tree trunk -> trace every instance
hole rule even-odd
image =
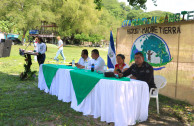
[[[24,46],[24,41],[27,30],[23,29],[23,34],[22,39],[22,43]]]
[[[8,39],[8,37],[7,39],[8,33],[5,33],[6,37],[6,41]]]

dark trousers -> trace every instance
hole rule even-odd
[[[45,54],[39,54],[38,56],[37,54],[37,59],[40,67],[41,64],[45,64],[44,63],[46,56]]]

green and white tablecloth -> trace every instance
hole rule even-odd
[[[51,84],[54,77],[58,69],[74,69],[70,71],[71,81],[72,79],[73,86],[77,100],[78,106],[90,92],[99,81],[101,79],[115,80],[120,81],[130,81],[130,78],[126,78],[126,77],[118,79],[113,77],[104,77],[104,74],[100,74],[95,72],[90,72],[92,71],[88,70],[79,69],[75,67],[62,65],[48,64],[42,64],[43,72],[46,84],[47,84],[48,89],[50,89]]]
[[[59,65],[45,64],[40,66],[39,71],[38,88],[39,88],[49,94],[57,96],[58,100],[62,100],[64,102],[71,102],[71,107],[76,111],[83,112],[83,115],[93,115],[94,119],[100,117],[101,121],[105,121],[108,123],[113,122],[118,126],[122,126],[135,125],[138,119],[139,122],[146,121],[148,117],[149,93],[149,89],[147,83],[145,82],[131,79],[130,82],[128,78],[119,79],[113,78],[107,78],[100,74],[93,72],[78,69],[67,66]]]

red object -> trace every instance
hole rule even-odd
[[[116,63],[115,68],[116,70],[119,69],[122,71],[124,66],[127,64],[124,63],[120,68],[118,63],[117,65]]]

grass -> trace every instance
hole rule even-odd
[[[38,72],[36,74],[36,78],[23,81],[20,80],[19,75],[24,70],[23,66],[24,62],[24,58],[18,54],[19,48],[24,48],[24,46],[13,45],[11,52],[10,57],[0,58],[0,121],[0,126],[12,126],[35,125],[63,125],[70,126],[75,125],[84,126],[109,125],[104,122],[100,122],[100,119],[95,119],[90,116],[83,116],[83,113],[77,112],[70,108],[70,103],[65,103],[61,101],[57,100],[56,96],[49,95],[38,89]],[[158,116],[156,113],[156,108],[155,99],[151,99],[149,110],[149,117],[148,121],[139,124],[154,124],[152,120],[155,120],[159,125],[161,120],[165,124],[170,124],[174,123],[181,124],[193,124],[193,114],[194,110],[193,106],[185,102],[174,100],[164,96],[160,95],[159,97],[160,103],[160,113]],[[65,46],[64,49],[64,54],[66,57],[66,62],[71,62],[74,58],[77,62],[80,57],[81,50],[85,48],[89,50],[89,55],[91,55],[91,50],[95,48],[86,47],[70,46]],[[44,62],[52,61],[57,51],[56,46],[47,44],[48,50],[46,53],[46,61]],[[106,59],[107,49],[101,48],[103,49],[98,48],[103,59]],[[31,67],[32,71],[38,71],[38,67],[38,63],[33,60],[33,64]],[[29,46],[27,50],[33,50],[33,46]],[[175,121],[167,120],[172,117]],[[61,56],[60,58],[61,62],[62,60]]]

